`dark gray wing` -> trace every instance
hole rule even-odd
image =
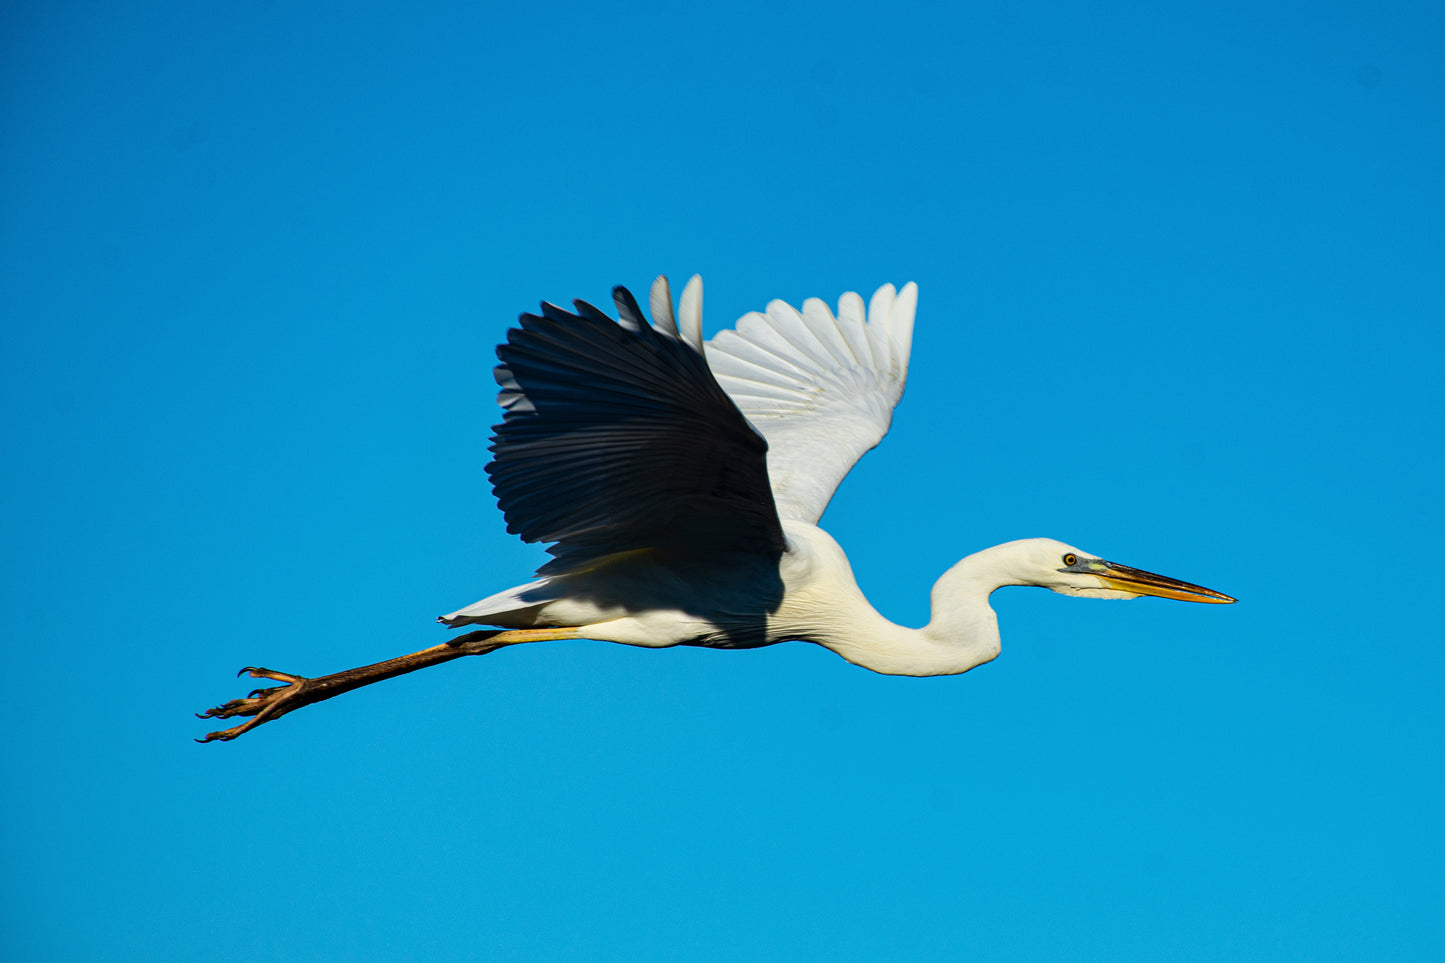
[[[494,428],[488,472],[509,531],[529,542],[550,542],[555,560],[544,567],[571,566],[626,551],[653,549],[682,558],[737,551],[779,556],[786,546],[766,471],[767,444],[717,382],[698,349],[678,337],[674,325],[648,325],[631,294],[620,286],[613,291],[620,324],[586,302],[575,301],[576,315],[544,302],[541,315],[525,314],[496,352],[502,363],[495,371],[505,420]]]

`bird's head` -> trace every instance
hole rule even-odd
[[[1209,603],[1233,603],[1234,598],[1200,586],[1104,560],[1082,550],[1053,539],[1033,538],[1008,544],[1019,584],[1041,586],[1064,595],[1102,599],[1131,599],[1146,595],[1186,601]]]

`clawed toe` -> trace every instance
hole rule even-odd
[[[576,628],[552,628],[523,631],[478,630],[414,653],[340,672],[309,678],[254,666],[242,668],[238,675],[284,683],[278,686],[255,689],[247,697],[230,701],[199,714],[199,718],[227,718],[250,715],[250,720],[232,728],[210,733],[197,742],[229,741],[260,725],[305,706],[326,700],[360,687],[466,656],[485,654],[506,645],[543,639],[575,637]]]
[[[267,678],[274,682],[291,682],[296,685],[307,680],[303,675],[293,675],[288,672],[277,672],[276,669],[261,668],[256,665],[248,665],[236,673],[237,677],[248,674],[253,678]]]
[[[228,729],[209,733],[196,742],[229,741],[257,726],[299,706],[294,704],[309,679],[258,667],[245,667],[237,674],[287,683],[280,686],[255,689],[245,698],[235,699],[197,714],[198,718],[229,718],[239,716],[252,716],[249,721]]]

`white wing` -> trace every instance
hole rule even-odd
[[[852,291],[841,296],[836,317],[820,299],[805,300],[801,313],[782,301],[770,302],[765,313],[751,312],[740,319],[735,330],[723,331],[706,344],[706,358],[719,383],[769,443],[766,465],[779,516],[816,524],[841,481],[862,455],[877,445],[889,429],[893,411],[905,388],[917,298],[916,284],[908,283],[899,292],[890,284],[877,289],[865,311],[863,299]]]

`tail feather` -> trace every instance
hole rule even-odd
[[[437,617],[437,621],[451,628],[474,624],[507,626],[511,620],[506,617],[563,598],[564,594],[551,578],[542,578],[492,595],[455,612]]]

